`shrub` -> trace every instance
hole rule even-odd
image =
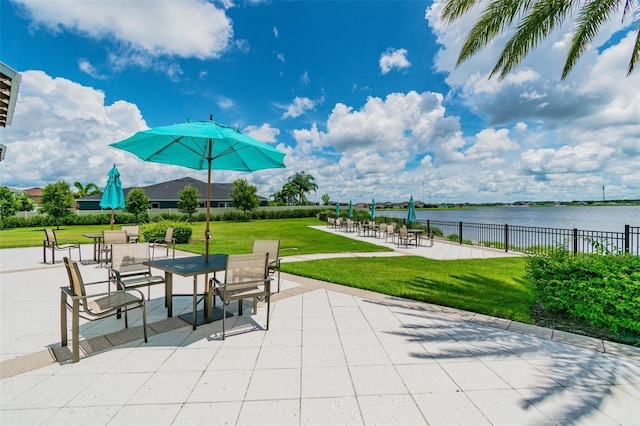
[[[145,241],[164,238],[167,229],[170,227],[174,227],[173,236],[177,243],[185,244],[190,241],[192,234],[192,228],[187,222],[179,222],[163,221],[161,222],[155,222],[143,225],[141,229],[141,233],[143,236]]]
[[[529,258],[526,269],[528,277],[535,287],[538,299],[544,306],[565,312],[576,318],[583,318],[595,326],[608,328],[614,332],[621,330],[640,332],[640,269],[640,257],[629,255],[572,254],[564,249],[557,249],[552,254],[533,256]]]

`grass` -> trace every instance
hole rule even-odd
[[[413,256],[382,258],[346,258],[328,259],[281,264],[282,271],[294,274],[400,297],[452,307],[532,324],[531,308],[535,300],[535,293],[524,277],[526,260],[522,258],[504,258],[440,261]]]

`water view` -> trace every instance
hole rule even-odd
[[[435,220],[446,221],[491,224],[504,224],[524,226],[569,229],[575,228],[583,230],[623,232],[625,225],[640,226],[640,206],[559,206],[555,207],[511,207],[481,208],[466,210],[416,210],[417,221]],[[377,216],[385,216],[406,218],[407,210],[377,210]]]

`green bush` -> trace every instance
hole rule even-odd
[[[564,249],[559,249],[550,254],[529,257],[526,270],[528,277],[535,287],[538,299],[546,307],[565,312],[576,318],[583,318],[595,326],[608,328],[614,332],[621,330],[640,332],[640,257],[629,255],[574,254]]]
[[[174,227],[173,234],[177,244],[185,244],[190,241],[192,234],[192,228],[188,223],[182,222],[161,221],[143,225],[141,228],[141,233],[146,241],[157,239],[162,239],[165,237],[166,231],[169,227]]]

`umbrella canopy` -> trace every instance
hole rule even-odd
[[[412,196],[411,195],[408,207],[407,223],[412,224],[416,222],[416,216],[415,211],[414,200]]]
[[[144,161],[176,165],[198,170],[208,170],[207,203],[205,237],[206,241],[205,258],[208,262],[210,233],[209,226],[210,222],[211,180],[211,170],[252,171],[273,168],[285,168],[283,161],[285,154],[278,150],[230,127],[211,121],[188,122],[155,128],[138,132],[127,139],[110,144],[110,146],[133,153]]]
[[[114,209],[125,209],[125,199],[119,172],[115,165],[114,165],[108,174],[108,180],[103,193],[99,204],[102,209],[112,209],[112,213],[110,222],[111,228],[113,231],[114,220]]]
[[[375,210],[376,204],[375,206],[375,201],[376,200],[372,199],[370,210],[370,219],[373,221],[375,218]]]
[[[350,199],[349,205],[349,209],[348,216],[349,218],[353,218],[353,205],[351,200]]]
[[[338,202],[336,205],[336,217],[340,217],[340,205]]]

